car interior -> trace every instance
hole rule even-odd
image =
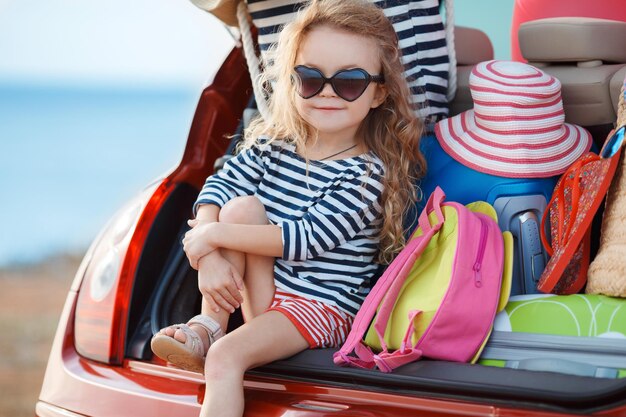
[[[594,412],[623,402],[626,397],[626,379],[595,378],[558,373],[509,369],[424,359],[407,365],[390,374],[375,371],[334,366],[332,358],[334,349],[306,350],[293,357],[254,369],[250,373],[368,391],[400,393],[409,396],[420,396],[510,404],[553,411],[584,413]],[[561,81],[566,121],[586,127],[592,133],[596,147],[600,148],[616,120],[617,100],[626,72],[626,49],[623,42],[626,37],[626,23],[587,18],[549,18],[525,23],[520,27],[519,38],[522,54],[528,61]],[[184,322],[199,312],[201,300],[197,287],[197,272],[190,267],[180,243],[188,227],[186,223],[199,190],[194,185],[181,183],[166,201],[151,230],[144,249],[135,280],[129,313],[126,358],[159,363],[150,350],[150,337],[165,325]],[[487,36],[478,29],[458,27],[456,33],[457,79],[458,86],[455,98],[450,107],[452,116],[472,107],[468,78],[474,64],[493,58],[493,48]],[[252,101],[227,148],[226,155],[216,161],[216,170],[233,152],[238,138],[254,110]],[[229,331],[243,322],[236,312],[231,318]],[[594,229],[594,242],[598,241],[599,229]]]

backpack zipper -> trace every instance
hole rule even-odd
[[[488,226],[482,217],[478,217],[481,225],[480,239],[478,248],[478,252],[476,257],[476,261],[473,266],[474,274],[475,286],[479,288],[482,287],[482,275],[481,271],[483,258],[485,253],[487,239],[488,233]]]

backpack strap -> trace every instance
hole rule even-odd
[[[428,242],[420,236],[411,240],[407,246],[402,250],[381,276],[366,298],[354,319],[350,333],[340,350],[334,354],[333,359],[335,364],[342,366],[349,365],[362,368],[370,369],[375,366],[375,356],[369,347],[363,344],[362,340],[368,329],[375,314],[378,306],[392,284],[396,280],[400,280],[402,274],[407,275],[419,253],[421,253]],[[349,356],[354,351],[357,357]]]
[[[411,341],[412,336],[415,330],[413,323],[417,316],[421,314],[422,310],[410,310],[408,316],[409,320],[409,324],[400,348],[390,353],[387,349],[374,356],[374,362],[379,369],[384,372],[390,372],[394,369],[408,363],[418,360],[422,357],[422,351],[412,346]],[[380,338],[380,334],[377,330],[377,333]],[[383,341],[382,337],[380,340]]]
[[[423,234],[419,236],[414,236],[389,266],[366,298],[356,316],[346,341],[340,350],[334,354],[333,359],[335,364],[342,366],[352,365],[356,367],[370,369],[377,365],[382,372],[388,372],[403,364],[418,359],[422,353],[409,346],[413,330],[412,324],[407,331],[403,345],[408,345],[408,350],[403,346],[402,352],[399,351],[389,354],[384,338],[384,332],[397,297],[418,256],[422,253],[432,237],[440,228],[444,220],[441,205],[446,196],[438,186],[430,197],[419,219]],[[381,342],[382,352],[378,355],[373,353],[369,347],[364,344],[362,340],[368,329],[379,305],[381,305],[376,319],[375,330]],[[438,223],[431,227],[428,217],[428,212],[436,211]],[[410,313],[414,319],[421,312],[415,310]],[[353,350],[357,357],[349,356]]]
[[[411,268],[416,259],[422,252],[434,234],[439,231],[443,224],[444,218],[441,208],[445,195],[440,187],[437,187],[430,197],[424,209],[419,216],[419,226],[422,232],[423,242],[421,249],[418,253],[412,253],[410,266]],[[404,282],[410,271],[409,267],[405,274],[399,279],[394,280],[381,303],[374,327],[381,342],[381,346],[384,350],[388,350],[384,340],[384,334],[394,306]],[[434,225],[430,225],[429,214],[435,211],[438,220]]]
[[[383,337],[397,299],[413,264],[434,235],[440,230],[445,220],[441,208],[445,195],[439,186],[437,187],[429,199],[419,218],[419,224],[423,234],[423,244],[419,253],[415,253],[409,268],[401,278],[394,281],[384,298],[375,319],[374,328],[380,340],[383,351],[375,358],[377,366],[386,373],[402,365],[419,359],[422,355],[422,351],[413,347],[411,339],[415,330],[413,321],[423,312],[419,310],[412,310],[408,312],[409,323],[400,348],[390,354]],[[430,224],[429,216],[432,212],[436,213],[437,219],[434,225]]]
[[[437,231],[445,219],[441,207],[445,198],[445,194],[441,188],[437,186],[431,195],[420,215],[418,221],[419,226],[423,234],[428,233],[433,227],[437,227]],[[435,226],[431,226],[429,216],[434,211],[437,217],[437,222]]]

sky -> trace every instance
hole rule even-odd
[[[5,123],[0,124],[0,187],[3,191],[0,209],[0,267],[15,254],[46,256],[49,247],[84,248],[111,215],[138,190],[179,161],[198,97],[235,43],[231,35],[215,17],[197,8],[189,0],[37,0],[0,0],[0,94],[5,93]],[[456,24],[481,28],[491,37],[498,59],[508,59],[508,38],[513,0],[455,0]],[[168,92],[182,95],[186,101],[173,101],[157,115],[149,112],[160,109],[129,100],[114,104],[114,111],[95,102],[103,97],[102,89],[114,91]],[[75,97],[90,100],[71,108],[71,113],[64,108]],[[21,92],[44,91],[35,103],[26,95],[20,96]],[[13,220],[21,217],[30,218],[28,231]],[[46,216],[41,216],[40,201],[46,202]],[[41,230],[46,230],[45,237],[30,238]],[[107,191],[105,202],[98,201],[98,194]],[[65,97],[65,102],[49,102],[56,97]],[[509,18],[493,20],[491,13]],[[98,191],[89,184],[102,183]]]
[[[145,87],[169,85],[176,87],[194,87],[205,83],[234,43],[227,30],[212,16],[185,0],[111,0],[101,1],[79,0],[41,0],[37,1],[11,0],[0,0],[0,80],[14,82],[75,84],[95,82],[106,84]]]
[[[20,0],[0,0],[0,80],[39,83],[85,83],[96,81],[107,84],[142,86],[165,85],[190,87],[205,83],[208,75],[214,72],[214,67],[233,46],[233,39],[218,21],[186,0],[111,0],[101,1],[79,0],[40,0],[35,2]],[[490,10],[489,15],[510,16],[513,0],[455,0],[455,14],[458,24],[466,25],[478,22],[491,36],[498,58],[507,58],[509,19],[494,19],[487,17],[485,11]]]

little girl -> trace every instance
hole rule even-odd
[[[247,132],[242,151],[225,165],[224,170],[208,178],[194,207],[196,216],[182,243],[191,265],[198,270],[199,288],[202,294],[202,313],[185,324],[167,327],[154,336],[151,347],[156,355],[182,368],[205,372],[206,392],[200,415],[213,417],[242,416],[244,407],[243,380],[245,370],[293,355],[308,348],[338,347],[343,343],[379,263],[388,263],[404,244],[402,223],[407,208],[415,202],[414,179],[424,173],[425,163],[418,149],[422,127],[410,107],[408,86],[404,78],[395,31],[381,10],[365,0],[315,0],[281,31],[265,85],[271,84],[270,118],[256,121]],[[224,335],[229,316],[240,306],[246,324]]]

